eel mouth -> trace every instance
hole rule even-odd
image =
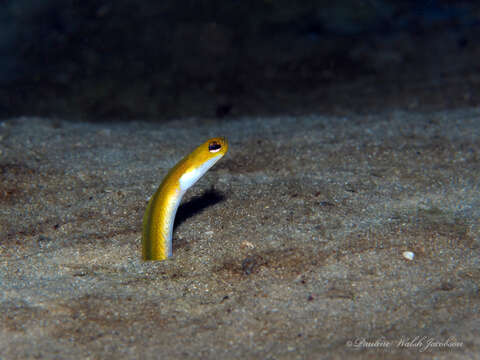
[[[222,147],[222,145],[216,141],[213,141],[208,144],[208,148],[209,152],[214,153],[220,151],[220,150]]]

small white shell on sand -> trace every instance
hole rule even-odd
[[[253,249],[255,246],[250,242],[246,240],[245,240],[241,243],[240,247],[242,248],[246,248]]]
[[[402,254],[405,259],[409,260],[413,260],[415,255],[413,252],[409,251],[404,251]]]

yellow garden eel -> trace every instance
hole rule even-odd
[[[174,219],[183,194],[220,159],[224,156],[228,149],[228,145],[226,139],[222,137],[218,137],[210,139],[198,147],[174,166],[168,173],[155,193],[151,198],[146,209],[143,220],[142,247],[142,255],[144,260],[164,260],[172,255],[172,236]]]

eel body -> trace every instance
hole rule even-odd
[[[183,194],[220,159],[224,156],[228,149],[228,145],[226,139],[222,137],[218,137],[210,139],[198,147],[174,166],[168,173],[155,193],[149,201],[143,219],[142,244],[142,256],[144,260],[165,260],[172,255],[172,236],[174,219]]]

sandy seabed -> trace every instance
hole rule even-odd
[[[0,359],[116,359],[125,358],[158,359],[196,358],[209,359],[345,359],[349,358],[438,359],[468,359],[480,356],[480,112],[478,108],[430,113],[393,111],[374,115],[251,118],[220,121],[193,119],[157,124],[138,122],[110,124],[75,123],[57,119],[17,118],[0,123]],[[230,145],[228,154],[185,195],[176,220],[173,257],[163,262],[141,262],[141,220],[147,202],[170,167],[203,141],[214,136],[227,136]],[[405,257],[406,250],[414,254],[413,261]]]

